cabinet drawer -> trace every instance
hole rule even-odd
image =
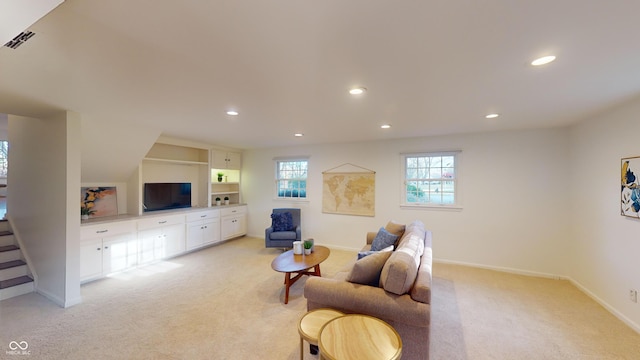
[[[102,224],[89,225],[81,226],[81,231],[80,235],[82,239],[100,238],[117,234],[125,233],[130,232],[135,232],[136,230],[135,221],[122,221],[120,222],[113,222]]]
[[[235,206],[237,207],[224,208],[220,210],[221,212],[221,216],[235,215],[244,214],[246,213],[246,206]]]
[[[167,215],[163,216],[155,216],[150,218],[138,220],[138,230],[144,230],[158,227],[163,226],[179,224],[183,224],[185,221],[185,215]]]
[[[215,209],[217,210],[212,210],[202,211],[190,213],[186,215],[186,221],[189,222],[201,220],[205,220],[219,218],[220,216],[220,210]]]

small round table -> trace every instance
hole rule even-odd
[[[333,360],[395,360],[400,359],[402,352],[402,342],[398,333],[387,323],[371,316],[358,314],[351,314],[335,318],[326,323],[320,332],[318,341],[320,350],[320,359]]]
[[[322,327],[329,321],[344,315],[342,312],[336,310],[323,308],[324,309],[319,309],[311,310],[301,317],[298,326],[298,331],[300,335],[300,359],[303,360],[304,348],[304,339],[311,345],[316,346],[318,345],[318,338]]]

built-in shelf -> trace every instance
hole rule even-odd
[[[195,161],[177,160],[168,159],[154,158],[144,158],[145,161],[151,161],[169,163],[179,164],[194,165],[208,165],[208,163],[206,162]]]

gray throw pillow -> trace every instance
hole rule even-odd
[[[365,257],[355,262],[353,267],[348,275],[346,280],[350,282],[355,283],[374,286],[378,287],[380,278],[381,271],[385,263],[392,253],[391,251],[386,251],[382,252],[378,252]]]
[[[395,243],[399,236],[390,233],[383,227],[381,227],[373,241],[371,247],[371,251],[379,251],[390,246],[395,244]]]

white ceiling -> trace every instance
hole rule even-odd
[[[0,112],[33,116],[61,109],[76,111],[88,122],[145,126],[166,135],[239,148],[249,148],[397,138],[498,130],[566,126],[640,94],[640,1],[618,0],[458,0],[454,1],[400,0],[245,0],[239,1],[67,0],[29,28],[37,34],[18,49],[0,48]],[[556,54],[557,61],[536,69],[528,63],[541,55]],[[346,91],[355,84],[368,88],[366,95],[355,98]],[[485,113],[500,112],[499,119],[486,120]],[[241,113],[235,118],[224,113],[230,107]],[[379,129],[382,123],[391,123],[392,129]],[[306,134],[295,139],[294,131]]]

